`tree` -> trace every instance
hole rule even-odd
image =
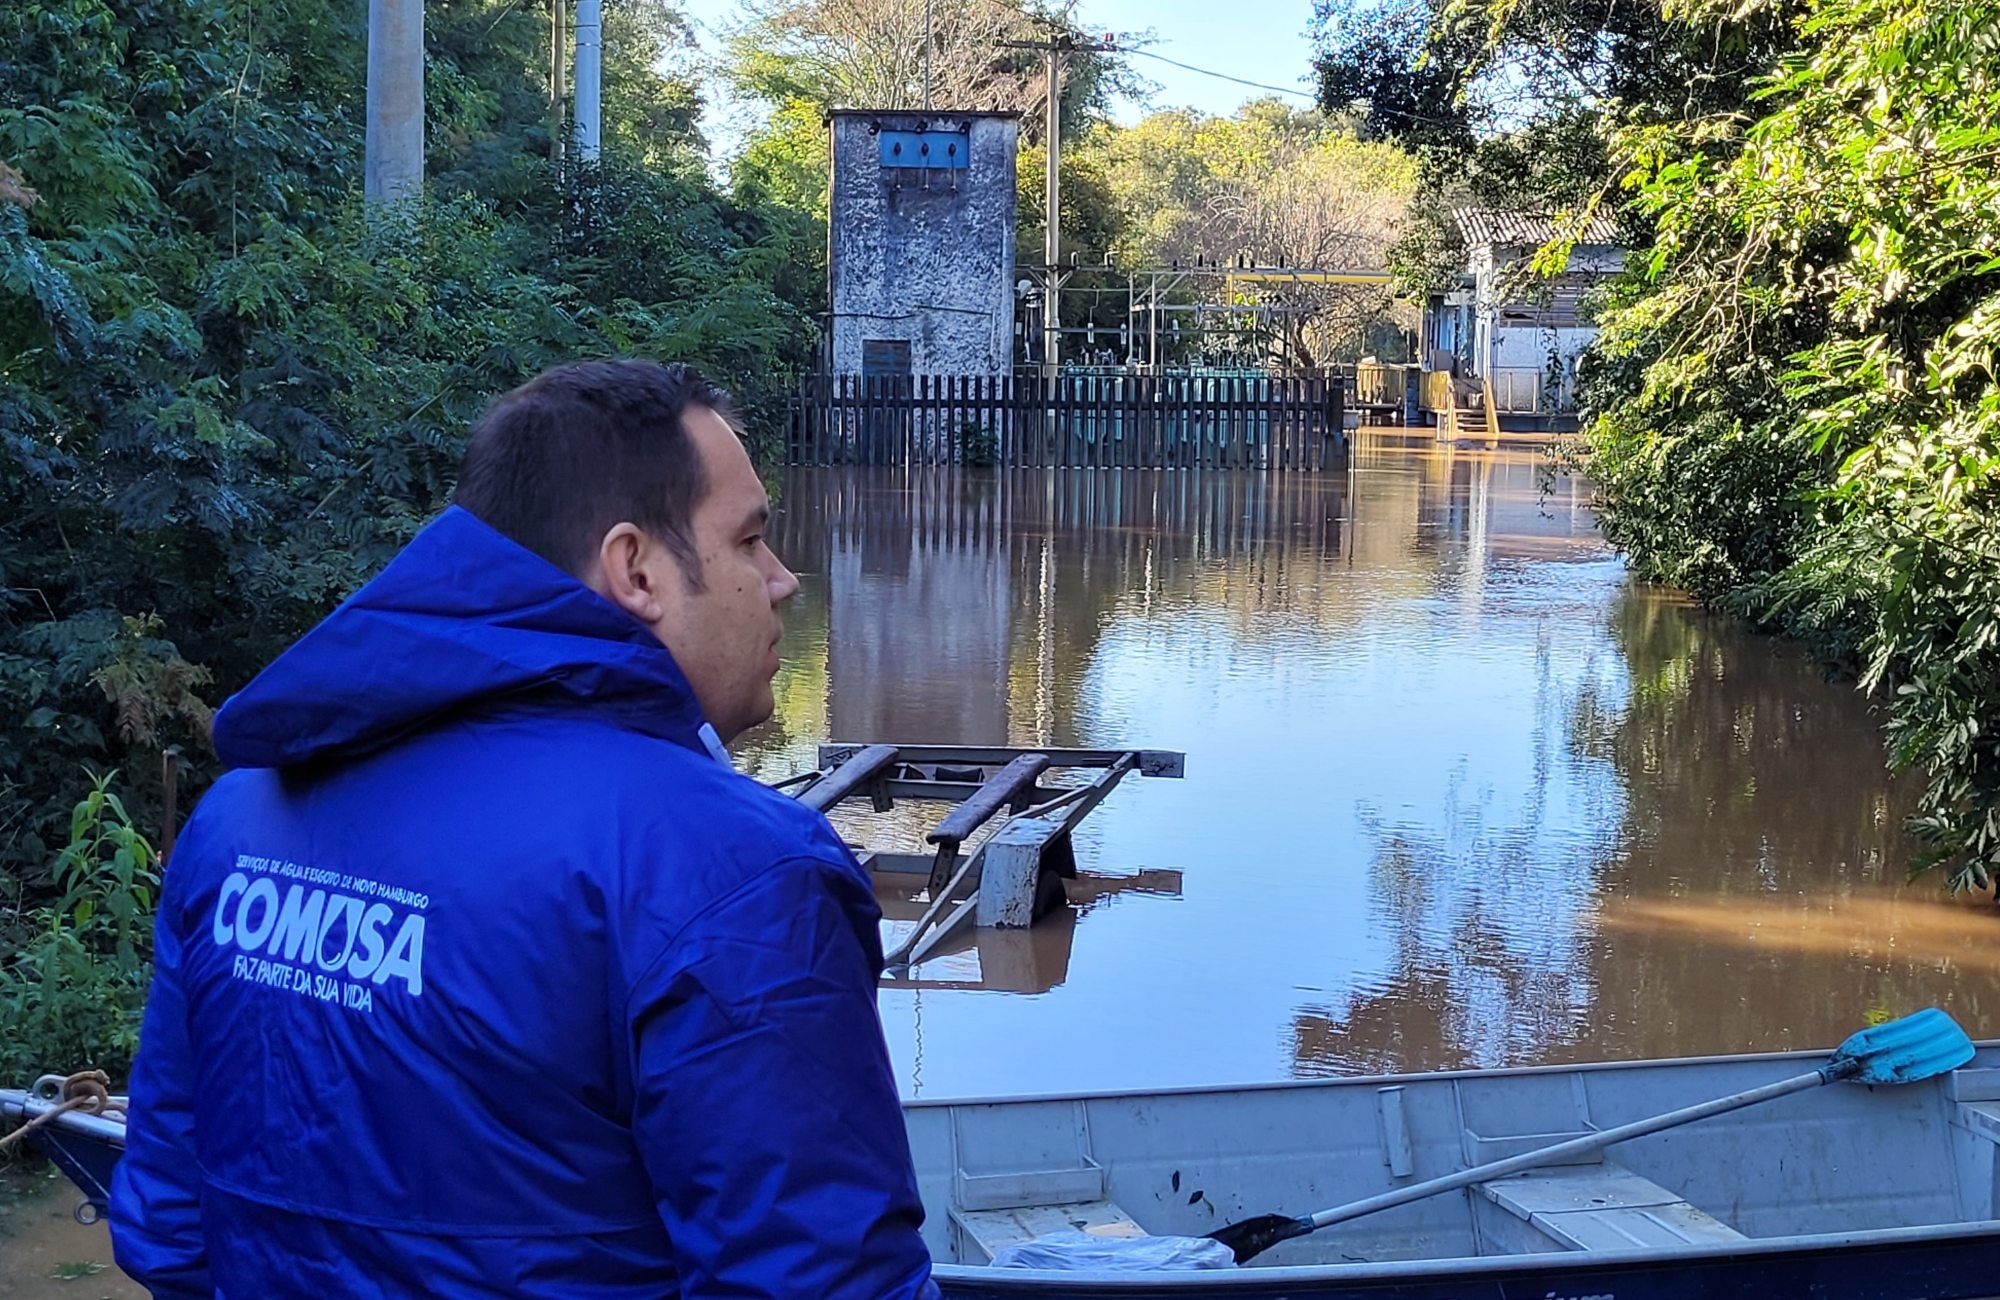
[[[1043,95],[1039,61],[1000,47],[1002,40],[1027,40],[1037,34],[1027,13],[985,0],[934,0],[930,8],[931,39],[926,57],[924,0],[758,0],[750,6],[748,23],[729,40],[728,73],[743,92],[776,104],[800,100],[820,105],[898,110],[924,107],[927,70],[932,105],[1033,112]]]
[[[679,20],[657,3],[613,3],[607,13],[604,163],[562,172],[549,162],[546,23],[504,0],[433,0],[430,15],[430,191],[402,220],[369,220],[360,206],[362,36],[347,0],[32,0],[0,7],[0,605],[0,886],[19,895],[13,918],[53,888],[48,872],[84,770],[122,769],[134,820],[157,827],[161,750],[177,745],[206,779],[206,711],[354,588],[447,500],[465,435],[488,399],[549,364],[585,355],[635,353],[695,361],[737,389],[755,430],[774,427],[787,371],[808,354],[808,292],[798,270],[812,233],[796,214],[719,195],[695,159],[689,82],[655,68]]]
[[[828,127],[820,107],[807,99],[788,99],[773,110],[761,131],[751,138],[730,165],[730,179],[739,197],[750,203],[768,202],[808,216],[823,226],[827,218],[830,153]]]
[[[877,108],[890,111],[922,108],[928,66],[932,102],[939,110],[980,109],[1020,113],[1024,150],[1040,143],[1046,87],[1045,60],[1035,51],[1009,48],[1002,43],[1038,40],[1063,31],[1082,36],[1065,16],[1035,13],[1006,0],[933,0],[927,62],[923,0],[759,0],[727,42],[723,72],[740,92],[769,106],[769,114],[732,163],[731,177],[791,209],[825,220],[828,159],[823,113],[834,107]],[[1077,134],[1106,118],[1114,97],[1145,94],[1149,84],[1109,56],[1082,51],[1066,58],[1061,108],[1064,131]],[[1042,164],[1024,153],[1018,167],[1024,186]],[[1036,197],[1033,246],[1040,244],[1040,197]],[[1074,183],[1089,188],[1089,176],[1080,174]]]
[[[2000,698],[2000,309],[2000,199],[1992,163],[2000,154],[2000,12],[1987,0],[1749,0],[1686,0],[1627,8],[1551,0],[1426,1],[1386,37],[1338,20],[1322,33],[1322,91],[1424,154],[1424,205],[1442,209],[1455,191],[1556,211],[1614,210],[1641,256],[1600,306],[1605,334],[1584,368],[1588,470],[1599,487],[1602,524],[1642,573],[1804,639],[1885,699],[1891,761],[1927,776],[1913,828],[1954,887],[1990,885],[2000,873],[2000,746],[1990,722]],[[1406,239],[1400,264],[1412,284],[1439,265],[1446,240]],[[1564,263],[1561,240],[1540,261],[1548,269]]]
[[[1755,77],[1789,46],[1788,1],[1708,14],[1700,25],[1671,20],[1655,2],[1609,6],[1584,0],[1316,0],[1314,28],[1321,108],[1354,114],[1363,137],[1397,142],[1417,156],[1418,196],[1389,260],[1403,291],[1417,298],[1442,289],[1463,264],[1465,250],[1448,214],[1455,207],[1469,205],[1585,218],[1597,212],[1626,216],[1615,195],[1619,172],[1609,151],[1608,128],[1617,123],[1660,123],[1744,109]],[[1643,221],[1625,229],[1632,242],[1644,242]]]
[[[1612,530],[1645,571],[1688,575],[1722,598],[1856,661],[1862,685],[1885,695],[1892,760],[1928,775],[1913,828],[1928,847],[1920,865],[1947,865],[1952,886],[1989,886],[2000,872],[2000,745],[1991,722],[2000,699],[2000,311],[2000,184],[1992,164],[2000,154],[2000,9],[1970,0],[1815,0],[1796,20],[1800,47],[1759,84],[1755,114],[1713,112],[1682,122],[1628,126],[1615,137],[1616,154],[1639,211],[1658,231],[1649,260],[1607,317],[1606,355],[1614,363],[1592,431],[1593,463],[1604,482]],[[1779,521],[1752,531],[1676,506],[1671,497],[1695,464],[1727,488],[1746,518]],[[1725,14],[1700,3],[1684,11],[1690,24],[1722,20]]]
[[[1252,101],[1231,118],[1216,118],[1177,109],[1151,115],[1130,128],[1096,127],[1078,149],[1082,159],[1101,172],[1127,223],[1118,251],[1125,265],[1232,265],[1242,258],[1258,265],[1329,269],[1380,269],[1403,219],[1416,178],[1410,158],[1392,146],[1358,140],[1343,120],[1267,100]],[[1251,359],[1309,366],[1358,353],[1393,306],[1388,291],[1299,282],[1245,287],[1238,309],[1274,308],[1276,355]]]

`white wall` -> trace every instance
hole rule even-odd
[[[1484,245],[1471,249],[1468,268],[1475,280],[1476,341],[1472,357],[1473,373],[1487,375],[1510,371],[1548,372],[1552,358],[1560,364],[1567,385],[1573,378],[1576,358],[1597,337],[1595,325],[1555,326],[1508,321],[1501,312],[1507,304],[1501,286],[1533,249]],[[1573,251],[1567,269],[1570,273],[1611,274],[1623,268],[1624,250],[1605,246],[1582,246]],[[1542,407],[1568,406],[1568,394],[1550,394],[1563,400],[1542,400]],[[1522,409],[1522,404],[1496,392],[1504,409]]]
[[[832,119],[829,252],[832,366],[836,373],[859,374],[865,339],[908,341],[913,374],[1006,374],[1011,368],[1013,349],[1015,176],[1018,124],[1010,115],[881,113],[836,113]],[[925,178],[914,172],[885,176],[875,129],[946,129],[948,124],[969,130],[969,168],[930,174],[928,186],[909,183]]]

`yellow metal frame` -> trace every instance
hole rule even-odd
[[[1340,271],[1273,268],[1252,268],[1226,271],[1225,294],[1232,299],[1236,296],[1238,284],[1324,284],[1383,287],[1391,284],[1391,275],[1385,271]]]

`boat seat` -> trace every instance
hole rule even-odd
[[[1956,1105],[1952,1120],[1958,1127],[1977,1138],[2000,1145],[2000,1068],[1960,1068],[1946,1077],[1946,1095]]]
[[[1745,1234],[1688,1203],[1682,1196],[1614,1163],[1531,1172],[1477,1185],[1484,1198],[1533,1231],[1521,1243],[1527,1248],[1548,1248],[1535,1239],[1536,1234],[1570,1250],[1605,1251],[1740,1241]]]
[[[1957,1126],[1976,1137],[1982,1138],[2000,1145],[2000,1101],[1959,1102],[1953,1119]]]
[[[949,1216],[956,1241],[955,1261],[967,1264],[987,1264],[1001,1248],[1061,1231],[1076,1230],[1095,1236],[1111,1238],[1143,1237],[1146,1233],[1132,1218],[1108,1199],[1083,1202],[978,1210],[952,1209]]]

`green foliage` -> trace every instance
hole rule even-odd
[[[2000,384],[2000,10],[1988,0],[1667,0],[1660,6],[1608,7],[1571,0],[1389,0],[1401,22],[1355,22],[1368,9],[1322,5],[1323,96],[1424,154],[1421,206],[1440,212],[1457,198],[1573,213],[1616,203],[1632,244],[1650,253],[1602,307],[1605,333],[1584,371],[1590,459],[1606,529],[1642,572],[1802,637],[1884,697],[1891,759],[1928,777],[1914,827],[1954,887],[1989,885],[2000,872],[2000,746],[1992,720],[2000,700]],[[1448,232],[1416,226],[1398,250],[1398,272],[1411,287],[1433,287],[1454,256]]]
[[[1782,2],[1715,9],[1698,24],[1671,19],[1656,3],[1608,6],[1585,0],[1315,0],[1315,24],[1320,100],[1326,111],[1352,114],[1364,138],[1393,140],[1417,156],[1420,172],[1419,192],[1389,261],[1402,291],[1419,297],[1443,290],[1463,263],[1464,250],[1449,215],[1455,206],[1473,206],[1573,216],[1616,211],[1617,167],[1611,155],[1607,127],[1681,122],[1692,116],[1742,110],[1754,78],[1792,44]],[[1632,222],[1627,234],[1642,243],[1643,223]]]
[[[815,239],[809,219],[754,196],[720,195],[700,167],[692,77],[657,69],[687,43],[679,13],[657,0],[609,0],[606,15],[604,160],[584,169],[550,159],[546,17],[505,0],[431,0],[427,18],[428,193],[406,209],[368,214],[359,202],[366,7],[343,0],[24,0],[0,7],[0,678],[11,707],[0,718],[0,881],[36,902],[80,765],[133,772],[130,810],[141,825],[157,825],[159,750],[179,744],[204,779],[208,704],[234,689],[368,576],[448,499],[465,435],[486,401],[546,366],[579,356],[632,353],[697,362],[737,390],[756,430],[776,429],[785,375],[809,353]]]
[[[786,100],[775,108],[764,129],[747,143],[731,166],[731,180],[739,200],[751,203],[767,202],[815,219],[823,230],[827,217],[827,192],[830,163],[828,129],[819,106],[804,98]]]
[[[1417,176],[1411,157],[1393,145],[1356,138],[1351,118],[1292,108],[1273,99],[1252,100],[1227,118],[1174,109],[1155,113],[1130,126],[1099,124],[1082,137],[1065,163],[1064,236],[1081,243],[1089,262],[1102,247],[1122,266],[1230,265],[1245,257],[1254,264],[1344,268],[1380,268],[1405,216]],[[1389,295],[1378,290],[1325,285],[1244,285],[1234,305],[1283,307],[1282,321],[1263,332],[1209,345],[1213,353],[1202,360],[1227,364],[1313,365],[1359,356],[1383,332],[1396,342]],[[1039,181],[1023,175],[1021,236],[1039,243]],[[1117,328],[1128,306],[1123,291],[1097,300],[1103,323]]]
[[[1080,141],[1067,143],[1062,158],[1060,232],[1063,240],[1058,260],[1067,263],[1073,256],[1084,265],[1099,264],[1107,253],[1119,252],[1136,209],[1114,188],[1097,145],[1116,136],[1121,128],[1105,123]],[[1045,202],[1047,151],[1039,144],[1025,145],[1019,153],[1016,181],[1016,247],[1021,261],[1039,264],[1043,259],[1046,239]]]
[[[2000,696],[2000,290],[2000,76],[2000,8],[1961,0],[1817,0],[1797,17],[1798,46],[1757,88],[1753,113],[1709,114],[1673,124],[1628,127],[1615,139],[1636,206],[1659,230],[1644,278],[1608,316],[1607,351],[1627,374],[1600,397],[1592,438],[1614,533],[1650,572],[1700,574],[1697,590],[1723,594],[1858,661],[1863,685],[1886,696],[1892,761],[1929,777],[1914,827],[1955,887],[1990,884],[2000,866],[2000,747],[1991,722]],[[1690,23],[1715,16],[1693,6]]]
[[[90,793],[71,812],[68,843],[56,857],[50,872],[54,898],[27,913],[19,948],[0,969],[0,1077],[29,1078],[42,1072],[100,1068],[121,1079],[136,1053],[140,1020],[151,977],[153,914],[160,882],[158,857],[112,789],[113,773],[92,780]]]
[[[931,35],[928,56],[920,38],[926,15],[901,0],[755,0],[728,42],[721,71],[739,92],[768,106],[768,115],[731,162],[730,177],[739,201],[805,215],[819,232],[818,244],[799,248],[806,265],[823,275],[829,165],[826,111],[837,106],[911,110],[924,106],[927,73],[931,102],[941,109],[1008,109],[1023,115],[1022,150],[1017,167],[1023,259],[1038,262],[1042,245],[1044,147],[1040,139],[1045,86],[1042,56],[1001,42],[1045,40],[1053,30],[1095,40],[1075,26],[1071,16],[1014,0],[940,0],[928,9]],[[1066,57],[1060,111],[1067,142],[1106,123],[1114,98],[1143,94],[1149,85],[1114,57],[1084,50]],[[1121,221],[1097,175],[1066,146],[1063,205],[1065,244],[1094,257],[1111,247]]]
[[[958,452],[958,462],[963,465],[976,468],[991,468],[999,463],[999,455],[997,439],[992,431],[976,421],[967,420],[954,431]]]
[[[942,111],[972,108],[1020,111],[1035,134],[1046,87],[1042,53],[1006,44],[1042,40],[1054,32],[1066,33],[1088,47],[1097,36],[1080,28],[1070,10],[1017,0],[938,0],[919,8],[904,0],[749,0],[744,19],[729,37],[722,71],[741,93],[775,106],[804,102],[822,109],[835,106],[896,110],[922,109],[927,102]],[[1072,133],[1104,118],[1116,97],[1143,94],[1149,84],[1129,71],[1122,60],[1085,49],[1067,57],[1061,96],[1062,130]]]

